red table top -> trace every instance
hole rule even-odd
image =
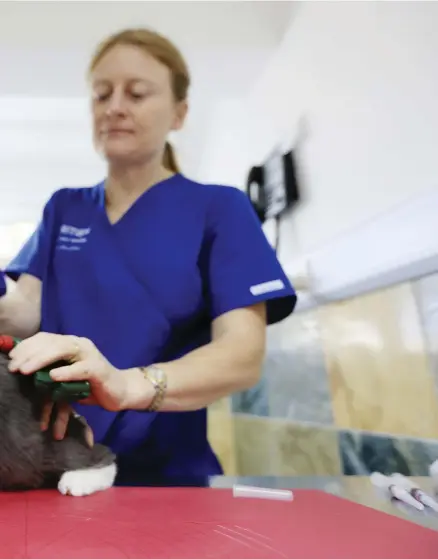
[[[270,559],[438,559],[438,533],[409,522],[316,490],[296,490],[294,502],[237,498],[227,489],[182,488],[115,488],[87,497],[65,497],[54,491],[0,494],[0,559]]]

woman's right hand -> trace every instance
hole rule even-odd
[[[89,426],[85,418],[76,413],[70,405],[66,404],[58,404],[56,412],[57,414],[53,429],[54,429],[53,434],[54,438],[58,440],[62,440],[66,433],[68,424],[72,416],[75,416],[83,424],[85,431],[85,439],[89,447],[92,448],[94,444],[94,438],[92,429]],[[54,404],[53,402],[49,402],[44,406],[41,421],[41,431],[47,431],[50,425],[50,421],[53,410]]]

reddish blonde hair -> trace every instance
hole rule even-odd
[[[125,45],[138,47],[163,64],[168,67],[171,73],[171,86],[175,101],[183,101],[187,99],[188,92],[190,84],[190,75],[188,67],[183,56],[179,50],[170,40],[156,32],[145,28],[130,28],[111,35],[105,39],[98,45],[89,65],[89,73],[91,73],[100,61],[110,50],[119,45]],[[172,145],[168,142],[166,142],[163,158],[163,166],[172,172],[179,173],[180,169]]]

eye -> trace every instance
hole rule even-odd
[[[135,101],[139,101],[145,99],[150,96],[152,92],[151,88],[146,87],[143,85],[140,86],[132,87],[127,90],[127,94],[131,99]]]
[[[153,86],[143,81],[136,80],[132,83],[128,84],[126,91],[127,94],[132,100],[137,101],[145,99],[151,96],[154,92]]]
[[[143,99],[146,95],[146,94],[142,92],[138,92],[132,91],[134,92],[130,92],[130,96],[134,99],[138,100]]]
[[[93,97],[94,100],[98,102],[102,102],[106,100],[111,96],[111,92],[110,91],[107,91],[103,92],[94,92]]]

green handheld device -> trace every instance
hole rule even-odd
[[[90,396],[91,391],[89,382],[85,381],[74,381],[62,382],[54,381],[50,376],[50,370],[70,364],[67,362],[60,361],[53,364],[49,368],[38,371],[34,374],[34,380],[37,390],[46,395],[52,402],[69,402],[81,400]],[[0,335],[0,353],[7,354],[22,340],[6,335]]]

